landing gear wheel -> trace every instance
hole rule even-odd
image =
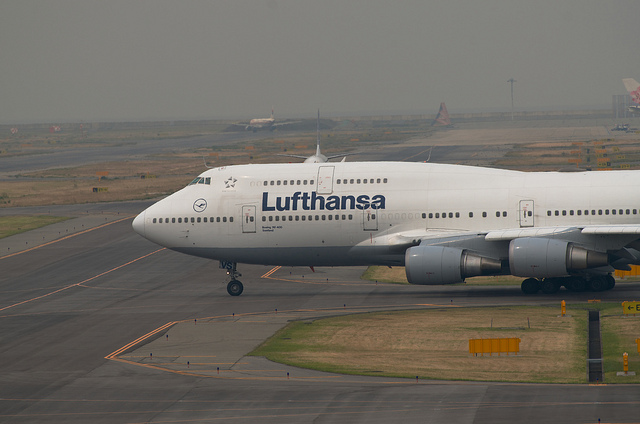
[[[228,283],[227,288],[228,293],[232,296],[239,296],[243,291],[243,285],[240,281],[236,280],[233,280]]]
[[[611,275],[607,275],[606,277],[605,275],[606,286],[605,290],[609,290],[614,288],[616,283],[615,280],[615,278]]]
[[[581,278],[577,277],[570,277],[565,284],[565,286],[569,291],[578,292],[582,292],[586,290],[587,289],[587,285],[585,280]]]
[[[537,293],[540,289],[540,283],[537,279],[533,278],[528,278],[523,281],[521,285],[521,290],[526,294],[533,294]]]
[[[588,285],[590,291],[597,292],[605,290],[607,286],[607,284],[606,280],[602,277],[593,277],[589,282]]]
[[[543,293],[548,294],[554,294],[558,292],[560,288],[560,284],[555,280],[557,279],[545,279],[541,284],[541,289]]]

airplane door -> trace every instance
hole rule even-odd
[[[520,227],[534,227],[534,200],[521,200],[519,204],[519,213]]]
[[[318,171],[317,192],[319,194],[331,194],[333,190],[333,182],[334,166],[320,166]]]
[[[242,229],[243,233],[256,233],[256,206],[250,205],[243,205],[242,208]]]
[[[377,214],[377,210],[370,208],[366,208],[368,209],[363,210],[363,231],[377,231],[378,229]]]

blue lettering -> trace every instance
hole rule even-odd
[[[262,211],[275,211],[275,207],[271,206],[272,207],[268,206],[268,192],[263,192]]]
[[[312,192],[311,195],[311,210],[316,210],[316,204],[319,200],[319,205],[318,210],[324,210],[325,208],[325,200],[323,196],[317,196],[316,192]]]
[[[366,195],[361,195],[357,197],[358,206],[357,204],[356,209],[363,210],[369,208],[370,205],[369,201],[369,197]]]
[[[369,208],[374,209],[386,209],[386,198],[382,195],[375,195],[371,198],[367,195],[358,195],[357,197],[352,195],[339,196],[333,195],[326,198],[314,192],[296,192],[291,196],[277,196],[274,201],[270,201],[268,192],[263,192],[262,199],[262,212],[283,211],[298,211],[300,205],[302,210],[327,210],[331,211],[336,210],[364,210]]]
[[[325,206],[327,210],[336,210],[340,209],[340,198],[337,196],[329,196],[326,201],[326,202]]]
[[[277,196],[276,201],[276,209],[279,211],[285,211],[290,210],[290,202],[291,198],[289,197],[284,198],[285,202],[284,207],[282,204],[282,198]]]

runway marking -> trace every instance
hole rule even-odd
[[[402,160],[404,161],[406,161],[408,160],[424,153],[433,148],[433,146],[428,149],[426,149],[408,157],[406,157]]]
[[[166,249],[167,248],[162,248],[155,251],[123,264],[77,283],[72,284],[67,286],[40,296],[39,296],[19,302],[2,308],[0,308],[0,312],[9,309],[44,298],[69,289],[75,287],[89,287],[84,285],[84,284],[95,279],[120,269],[126,266]]]
[[[282,267],[280,266],[276,266],[266,273],[259,278],[269,278],[271,274],[275,273],[277,271]]]
[[[110,222],[69,235],[63,237],[49,242],[44,243],[34,247],[17,252],[3,256],[0,256],[0,260],[19,255],[25,253],[53,244],[60,242],[64,240],[90,232],[96,230],[103,228],[107,226],[121,222],[127,220],[135,218],[135,215]]]

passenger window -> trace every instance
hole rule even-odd
[[[202,222],[201,221],[201,217],[198,217],[197,220],[198,223]]]
[[[469,212],[469,218],[473,218],[473,212]]]
[[[482,217],[485,218],[487,217],[487,212],[482,212]]]
[[[225,222],[227,222],[227,217],[223,217],[222,221]]]
[[[350,179],[350,184],[354,184],[354,179]]]
[[[503,211],[502,215],[503,217],[507,217],[507,212],[505,211]]]
[[[388,179],[387,181],[387,178],[384,178],[383,181],[383,183],[387,183]]]

